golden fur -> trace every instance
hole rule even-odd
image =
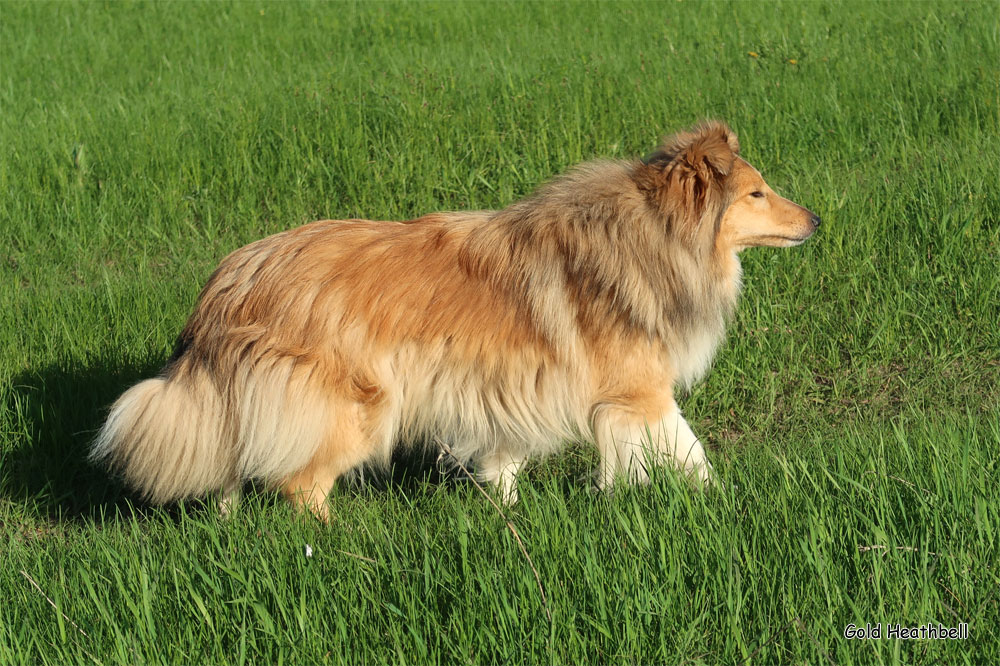
[[[93,459],[107,462],[153,502],[166,502],[217,490],[232,496],[246,479],[262,479],[325,519],[325,497],[338,477],[364,463],[387,461],[398,441],[442,441],[496,486],[506,501],[516,500],[515,475],[525,458],[551,452],[565,440],[581,436],[595,441],[601,455],[600,486],[622,475],[635,482],[647,479],[647,465],[670,461],[705,481],[711,467],[675,403],[674,388],[694,383],[707,369],[737,303],[741,271],[736,252],[753,245],[783,246],[803,242],[820,222],[811,212],[775,194],[740,156],[737,138],[723,123],[709,122],[668,139],[645,160],[583,164],[501,211],[432,214],[409,222],[320,221],[257,241],[230,254],[209,279],[162,375],[133,386],[118,399],[93,447]]]

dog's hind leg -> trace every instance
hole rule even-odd
[[[347,472],[371,458],[374,452],[373,441],[363,428],[362,406],[356,405],[338,412],[329,435],[306,465],[281,483],[282,493],[299,508],[307,509],[323,522],[329,522],[330,518],[327,498],[337,479]]]

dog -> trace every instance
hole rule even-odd
[[[673,464],[697,482],[711,482],[712,469],[701,444],[680,413],[674,394],[704,376],[732,318],[741,286],[740,250],[756,246],[787,247],[802,244],[821,224],[818,215],[776,194],[741,156],[738,138],[725,124],[713,120],[668,138],[644,160],[586,162],[500,211],[433,213],[408,222],[319,221],[260,240],[229,254],[209,279],[161,375],[138,383],[116,400],[92,447],[91,458],[112,468],[148,500],[159,504],[221,491],[223,509],[232,507],[245,480],[257,480],[282,491],[295,504],[328,521],[327,495],[339,477],[365,464],[386,463],[398,442],[439,442],[460,461],[469,462],[507,504],[517,501],[516,476],[527,459],[553,452],[567,440],[588,439],[601,454],[597,485],[606,488],[619,478],[634,483],[647,481],[650,465]]]

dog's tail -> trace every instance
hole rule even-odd
[[[251,477],[275,484],[305,466],[323,441],[326,409],[315,399],[317,394],[309,373],[293,364],[278,362],[265,368],[247,369],[228,380],[230,395],[223,395],[207,370],[195,367],[142,381],[125,392],[112,406],[108,418],[92,446],[90,461],[100,463],[120,473],[127,484],[153,503],[164,503],[234,488]]]
[[[127,390],[114,404],[104,425],[92,446],[90,457],[92,462],[103,464],[119,472],[128,484],[153,503],[164,503],[222,488],[236,478],[232,446],[226,446],[228,429],[220,395],[206,377],[171,378],[162,376],[143,381]]]

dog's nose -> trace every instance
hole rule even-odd
[[[821,218],[817,215],[813,214],[810,220],[810,221],[814,227],[814,228],[818,228],[820,226],[821,222]]]

